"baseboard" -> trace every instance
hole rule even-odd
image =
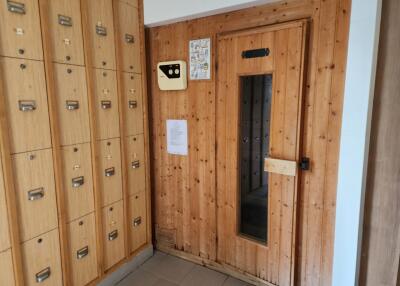
[[[185,252],[170,248],[171,247],[161,245],[157,245],[156,248],[162,252],[175,256],[206,267],[208,268],[225,274],[253,285],[262,286],[277,286],[273,284],[254,276],[234,268],[228,265],[223,264],[207,259],[196,256]]]
[[[153,245],[150,244],[149,246],[145,248],[136,255],[131,261],[127,262],[119,267],[117,270],[110,274],[103,280],[96,285],[100,286],[113,286],[115,285],[122,280],[141,265],[146,261],[153,256],[154,251],[153,249]]]

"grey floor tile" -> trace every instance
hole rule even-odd
[[[160,263],[157,264],[157,266],[150,270],[147,270],[159,277],[174,283],[178,284],[182,282],[185,277],[190,271],[194,266],[194,264],[190,262],[168,255],[161,259]]]
[[[126,277],[126,278],[117,284],[117,286],[145,286],[143,285],[149,286],[153,286],[160,279],[151,273],[141,268],[139,268]]]
[[[149,271],[156,271],[158,266],[167,256],[168,255],[162,252],[156,251],[152,257],[144,263],[141,267],[142,268]]]
[[[240,280],[236,279],[232,277],[230,277],[224,282],[223,286],[252,286],[252,285]]]
[[[202,266],[196,265],[189,273],[184,279],[183,282],[179,285],[186,286],[205,286],[203,285],[212,286],[222,286],[224,282],[227,278],[227,276],[221,273],[206,268]]]
[[[164,279],[160,279],[152,286],[178,286],[180,285],[176,284]]]

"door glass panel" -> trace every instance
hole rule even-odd
[[[260,75],[244,76],[240,78],[241,87],[240,118],[240,128],[241,140],[239,146],[239,172],[240,176],[239,217],[239,234],[258,241],[267,244],[268,220],[268,175],[264,170],[264,160],[269,154],[270,121],[271,115],[272,87],[272,75]]]

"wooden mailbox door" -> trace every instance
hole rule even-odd
[[[217,258],[220,263],[256,277],[273,285],[287,286],[293,284],[295,240],[296,203],[299,176],[301,118],[306,22],[300,21],[222,35],[218,39],[218,55],[217,154],[218,171],[217,176],[217,191],[218,203],[217,224],[218,246]]]

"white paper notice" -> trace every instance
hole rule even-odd
[[[190,58],[190,80],[207,80],[211,78],[211,41],[209,37],[205,39],[193,40],[189,42]]]
[[[187,120],[166,120],[167,138],[167,151],[169,154],[180,155],[184,155],[184,156],[188,155],[188,137],[187,124]]]

